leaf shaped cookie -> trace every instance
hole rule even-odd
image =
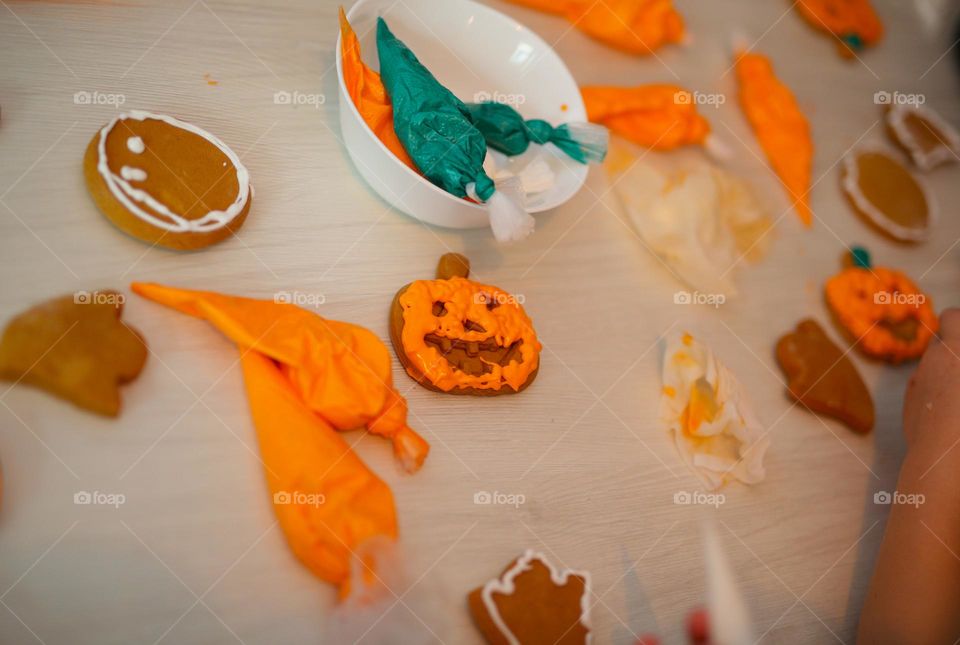
[[[468,601],[472,617],[487,642],[493,645],[570,645],[590,643],[589,608],[590,581],[588,573],[568,570],[558,571],[541,554],[528,550],[508,567],[498,579],[492,580],[469,594]]]
[[[140,334],[120,321],[123,303],[123,295],[112,291],[81,292],[49,300],[18,315],[7,325],[0,340],[0,378],[18,383],[26,383],[46,390],[81,407],[106,416],[116,416],[120,408],[119,385],[130,381],[138,376],[147,358],[147,348]]]
[[[807,319],[800,322],[795,331],[784,336],[779,340],[776,349],[777,360],[788,379],[789,395],[814,412],[838,419],[857,433],[867,433],[873,428],[875,415],[873,401],[870,393],[852,362],[813,319]]]

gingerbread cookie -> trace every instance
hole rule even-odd
[[[80,292],[49,300],[18,315],[6,327],[0,340],[0,379],[33,385],[91,411],[108,416],[117,416],[120,406],[119,385],[130,381],[138,376],[146,360],[147,348],[140,334],[121,321],[123,295],[112,291]]]
[[[825,286],[826,301],[836,320],[863,352],[870,356],[894,363],[919,358],[938,329],[939,321],[929,296],[922,291],[903,272],[881,267],[870,267],[868,255],[860,251],[854,253],[859,261],[828,280]]]
[[[875,149],[866,149],[849,153],[844,160],[842,187],[857,213],[882,232],[897,241],[917,242],[925,240],[935,217],[935,203],[929,191],[899,162],[884,151]]]
[[[139,111],[132,111],[117,116],[95,135],[87,147],[84,160],[84,174],[89,191],[102,213],[124,232],[143,241],[168,248],[182,250],[198,249],[227,238],[242,225],[250,209],[253,194],[248,172],[235,153],[216,137],[200,128],[168,116]]]
[[[818,323],[810,318],[798,323],[796,330],[782,337],[776,345],[776,357],[788,380],[787,386],[789,395],[813,412],[838,419],[857,433],[867,433],[873,428],[875,415],[872,397],[855,366],[838,346],[832,342]]]
[[[527,549],[524,554],[515,560],[499,577],[472,591],[467,598],[473,620],[489,645],[570,645],[591,643],[589,616],[590,577],[586,572],[566,570],[558,571],[540,554]]]
[[[390,336],[397,355],[409,375],[423,386],[431,390],[456,394],[493,395],[519,392],[529,386],[537,375],[541,346],[529,318],[516,297],[497,288],[469,280],[469,262],[464,256],[451,253],[440,257],[436,280],[419,280],[404,286],[395,296],[390,309]]]
[[[960,152],[960,133],[934,111],[926,107],[903,105],[890,106],[885,115],[885,121],[888,133],[893,140],[909,154],[915,165],[923,171],[928,171],[939,165],[956,161]]]

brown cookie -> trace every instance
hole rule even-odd
[[[497,288],[469,280],[469,261],[462,255],[450,253],[440,257],[436,279],[416,281],[401,288],[393,299],[389,317],[390,337],[395,350],[407,373],[421,385],[434,391],[485,396],[520,392],[531,384],[538,373],[541,346],[532,325],[522,306],[522,300]]]
[[[863,149],[849,153],[844,159],[841,185],[845,195],[857,214],[868,223],[890,238],[900,242],[920,242],[926,239],[936,218],[936,204],[931,193],[920,180],[911,173],[896,159],[882,150]]]
[[[102,213],[124,232],[143,241],[172,249],[187,250],[202,248],[231,236],[244,222],[252,202],[252,191],[247,170],[233,151],[213,135],[197,127],[168,116],[138,111],[132,111],[117,116],[94,136],[87,148],[84,159],[84,173],[89,192]]]
[[[960,133],[937,113],[928,107],[916,105],[898,105],[891,105],[884,115],[888,135],[899,147],[909,154],[915,165],[923,171],[928,171],[940,165],[955,162],[960,154]]]
[[[814,412],[838,419],[857,433],[867,433],[873,428],[875,417],[874,404],[870,393],[852,362],[830,339],[818,323],[810,318],[799,322],[795,331],[784,336],[777,342],[776,353],[778,362],[788,379],[788,392],[790,396]]]
[[[18,315],[7,325],[0,340],[0,378],[18,383],[26,383],[46,390],[81,407],[103,415],[117,416],[120,406],[119,385],[137,378],[146,360],[147,349],[142,337],[120,320],[123,302],[123,295],[112,291],[79,292],[49,300]]]
[[[522,556],[515,560],[499,577],[472,591],[467,598],[473,620],[487,642],[492,645],[510,645],[514,643],[525,645],[576,645],[590,642],[589,607],[590,584],[589,573],[566,570],[558,571],[540,554],[527,550]]]

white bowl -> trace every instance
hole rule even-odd
[[[381,15],[397,37],[407,44],[436,78],[464,101],[515,99],[513,105],[527,118],[542,118],[555,125],[565,122],[586,121],[586,114],[578,86],[562,61],[549,45],[520,23],[492,9],[468,0],[358,0],[346,15],[360,41],[363,60],[374,69],[379,69],[376,45],[376,19]],[[456,197],[427,181],[399,161],[380,141],[362,119],[344,86],[339,37],[336,52],[341,130],[346,148],[361,175],[380,196],[402,212],[431,224],[454,228],[475,228],[489,226],[486,207]],[[526,153],[512,159],[512,168],[521,168],[531,157],[542,154],[556,174],[553,188],[528,197],[527,208],[532,213],[549,210],[564,203],[576,194],[586,180],[587,167],[567,157],[551,144],[540,146],[532,144]]]

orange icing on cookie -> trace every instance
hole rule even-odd
[[[879,267],[870,268],[848,267],[827,281],[825,288],[827,302],[837,319],[857,341],[867,354],[895,362],[920,357],[937,330],[939,322],[930,299],[904,274],[896,270]]]
[[[422,280],[411,283],[399,298],[403,313],[402,345],[407,359],[438,388],[446,392],[454,388],[499,389],[505,384],[518,391],[537,366],[541,347],[530,319],[514,296],[496,287],[482,284],[459,276],[444,280]],[[428,333],[446,339],[478,343],[492,339],[501,347],[509,347],[518,342],[519,359],[503,365],[481,359],[490,371],[481,375],[470,374],[451,365],[437,348],[426,342]],[[434,315],[434,305],[438,302],[443,303],[444,315]],[[465,328],[465,320],[479,325],[483,331]]]
[[[844,57],[852,57],[855,51],[866,45],[875,45],[883,36],[883,25],[879,17],[868,0],[804,0],[796,4],[797,9],[810,25],[816,29],[832,34],[841,40],[839,51]]]

